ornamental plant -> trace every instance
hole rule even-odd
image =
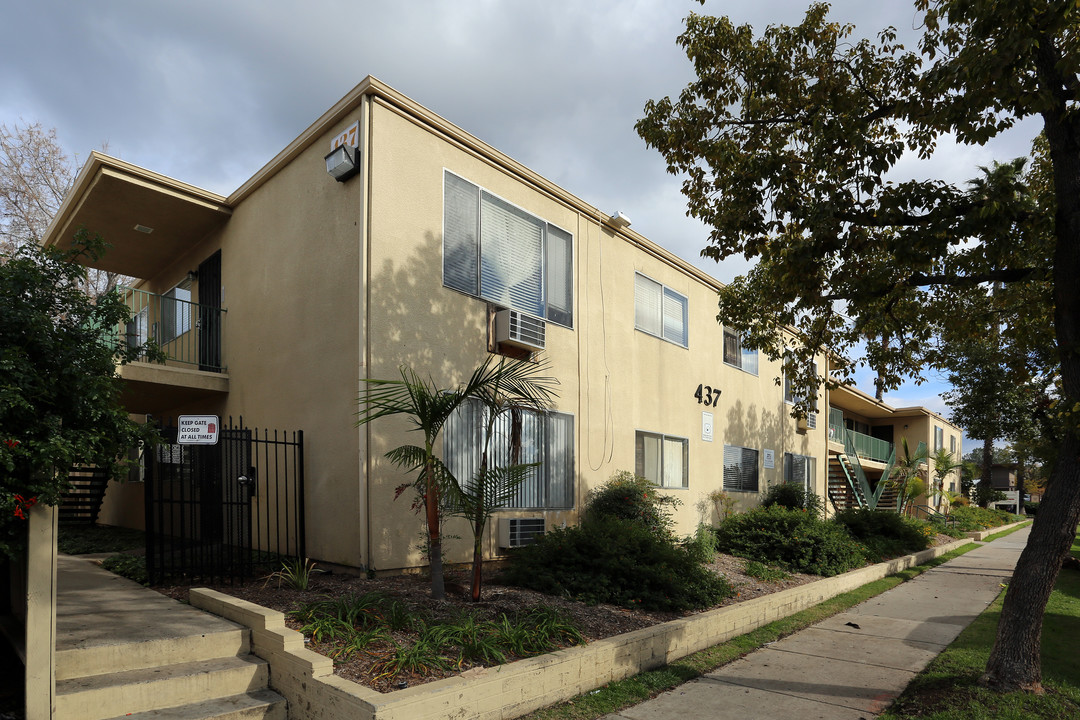
[[[81,229],[67,251],[28,245],[0,253],[0,479],[0,554],[16,558],[25,544],[25,520],[32,505],[57,505],[67,484],[66,470],[73,464],[93,464],[118,477],[125,470],[123,456],[139,441],[154,442],[153,428],[132,422],[120,403],[120,382],[115,367],[144,354],[158,358],[155,347],[129,347],[113,329],[130,320],[130,311],[115,291],[92,300],[83,292],[85,268],[80,261],[97,259],[105,249],[105,242]]]
[[[670,510],[682,504],[679,499],[662,494],[657,486],[645,478],[626,471],[618,471],[603,485],[590,492],[586,501],[585,516],[587,520],[607,517],[628,520],[641,525],[659,537],[672,540],[674,523],[670,516]]]

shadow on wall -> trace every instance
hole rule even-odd
[[[740,400],[736,400],[726,411],[727,431],[721,439],[724,444],[744,447],[758,451],[759,480],[757,493],[729,493],[738,499],[737,510],[741,512],[757,505],[761,497],[771,484],[777,484],[783,481],[783,453],[794,451],[784,445],[786,438],[785,430],[789,419],[780,412],[751,405],[747,406]],[[774,450],[774,469],[764,469],[764,449]],[[763,438],[777,438],[777,444],[771,447],[763,446]],[[723,487],[722,476],[717,482],[718,487]],[[714,509],[714,521],[719,521]]]
[[[450,388],[465,380],[487,353],[486,303],[442,287],[442,242],[430,231],[412,253],[405,257],[389,259],[371,270],[367,327],[372,356],[364,359],[371,379],[400,380],[399,367],[408,366],[424,378],[431,377],[439,388]],[[400,444],[423,445],[423,436],[403,417],[376,420],[368,425],[375,454],[371,459],[371,474],[368,480],[373,523],[370,534],[373,564],[380,570],[393,568],[379,566],[380,560],[408,566],[427,565],[421,551],[426,525],[422,514],[410,510],[416,495],[409,489],[394,500],[397,487],[412,480],[382,455]],[[463,538],[459,541],[447,537],[443,552],[449,562],[457,545],[472,547],[468,532],[450,532]],[[378,523],[381,517],[394,519],[392,523]]]

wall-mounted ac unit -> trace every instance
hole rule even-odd
[[[504,309],[495,313],[495,338],[496,342],[532,350],[544,350],[545,344],[546,325],[544,321],[513,309]]]
[[[804,418],[798,418],[797,423],[797,432],[805,432],[810,429],[816,429],[816,423],[817,413],[811,412]]]
[[[499,518],[499,540],[498,547],[503,548],[512,548],[532,544],[542,537],[545,531],[545,520],[542,516],[535,518]]]

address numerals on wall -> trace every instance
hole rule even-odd
[[[708,385],[699,384],[694,396],[697,400],[698,404],[702,404],[708,407],[717,407],[721,393],[721,389],[714,389]]]

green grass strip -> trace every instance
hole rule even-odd
[[[1028,521],[1017,526],[989,536],[981,542],[990,542],[1018,531],[1030,526],[1033,521]]]
[[[1080,656],[1075,649],[1075,639],[1080,629],[1080,571],[1062,570],[1043,617],[1041,652],[1044,694],[1038,695],[1024,692],[1000,693],[983,688],[978,684],[995,640],[1004,596],[1004,592],[936,658],[913,681],[881,719],[922,718],[937,720],[1057,720],[1080,717]],[[1074,544],[1074,554],[1080,548]]]
[[[610,683],[560,704],[525,715],[523,720],[592,720],[637,704],[733,661],[766,645],[849,609],[979,546],[973,543],[968,544],[926,562],[836,596],[817,605],[720,644],[692,654],[666,666]]]

